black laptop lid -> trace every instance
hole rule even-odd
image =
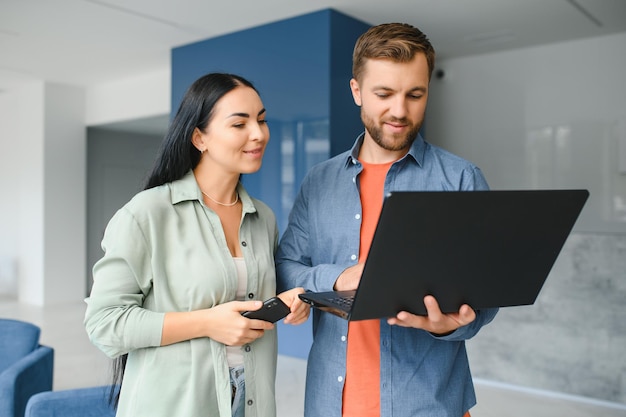
[[[443,312],[456,312],[465,302],[475,309],[533,304],[580,213],[589,195],[588,190],[520,190],[516,191],[428,192],[395,192],[386,198],[350,316],[351,321],[394,316],[402,309],[417,314],[426,314],[423,297],[430,294],[436,297]]]

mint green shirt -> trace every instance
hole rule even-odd
[[[94,282],[90,296],[86,300],[85,326],[91,342],[111,358],[129,353],[118,408],[117,417],[158,417],[231,416],[231,392],[225,345],[206,337],[159,347],[165,312],[205,309],[234,300],[237,287],[237,272],[218,216],[203,203],[202,195],[193,174],[189,173],[180,180],[140,192],[114,215],[106,229],[102,244],[105,254],[93,267]],[[237,188],[244,207],[239,236],[248,274],[246,300],[263,300],[275,295],[274,253],[278,242],[278,231],[274,214],[264,203],[250,197],[240,183]],[[246,417],[262,417],[275,416],[275,381],[277,350],[276,330],[272,330],[252,343],[243,346],[246,390]]]

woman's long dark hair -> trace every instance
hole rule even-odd
[[[144,190],[159,186],[180,179],[188,172],[196,167],[200,160],[201,153],[192,142],[192,138],[195,127],[204,133],[212,117],[216,103],[226,94],[239,86],[245,86],[256,90],[252,83],[238,75],[223,73],[210,73],[196,80],[187,90],[162,142],[154,164],[144,186]],[[120,391],[127,359],[127,353],[114,359],[112,370],[112,388],[109,395],[109,402],[117,408]]]

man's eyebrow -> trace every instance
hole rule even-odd
[[[388,87],[382,85],[378,86],[374,86],[371,91],[375,91],[380,90],[394,92],[395,90],[389,87]],[[422,92],[426,92],[428,88],[420,86],[417,86],[410,90],[410,92],[414,92],[417,91]]]

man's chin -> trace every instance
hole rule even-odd
[[[406,150],[410,147],[413,142],[414,138],[408,139],[405,135],[398,137],[388,137],[388,136],[376,141],[379,146],[386,150],[391,151],[402,151]]]

